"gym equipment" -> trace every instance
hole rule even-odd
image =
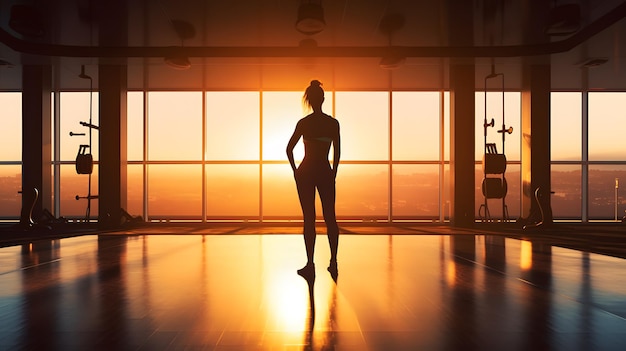
[[[78,77],[82,79],[88,79],[90,83],[89,114],[89,122],[80,121],[79,124],[89,129],[88,135],[89,139],[89,144],[80,144],[76,159],[76,170],[77,174],[88,174],[88,189],[87,196],[82,196],[76,195],[76,200],[87,199],[87,204],[84,222],[88,222],[90,220],[91,200],[99,197],[96,195],[92,195],[92,183],[93,161],[93,157],[91,153],[92,147],[92,129],[99,130],[98,126],[93,124],[92,120],[93,116],[92,110],[93,108],[93,78],[85,73],[85,66],[81,65],[81,72]],[[70,136],[85,136],[85,133],[79,133],[69,132]]]
[[[491,73],[484,78],[484,120],[483,124],[484,132],[484,139],[483,172],[482,191],[484,198],[484,202],[479,208],[479,215],[482,222],[494,222],[489,210],[489,199],[501,199],[502,203],[502,222],[509,222],[508,209],[506,203],[506,196],[508,188],[505,176],[507,162],[505,154],[505,135],[513,133],[513,127],[505,127],[504,74],[495,72],[495,64],[491,65]],[[487,118],[488,113],[487,94],[487,90],[488,80],[500,77],[502,104],[502,124],[501,129],[496,132],[502,134],[502,153],[498,153],[496,143],[487,143],[488,128],[495,128],[495,121],[493,117],[488,123]]]

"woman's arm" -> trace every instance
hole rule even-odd
[[[302,123],[298,122],[294,131],[287,145],[286,151],[289,162],[293,171],[295,172],[297,168],[296,167],[293,153],[293,149],[294,149],[299,140],[302,135],[301,128],[301,124]]]

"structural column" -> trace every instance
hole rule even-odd
[[[475,70],[474,65],[451,65],[450,70],[450,111],[451,147],[450,151],[451,193],[452,208],[451,221],[454,226],[467,227],[473,225],[475,220],[475,157],[474,153],[475,147]]]
[[[22,209],[20,217],[20,223],[29,225],[30,213],[32,207],[32,217],[35,221],[43,215],[43,209],[52,210],[52,169],[51,114],[52,70],[50,66],[24,65],[22,73],[22,200]],[[38,198],[35,194],[34,189],[38,190]]]
[[[99,158],[99,223],[104,227],[115,227],[121,225],[122,215],[121,210],[126,208],[127,180],[126,166],[127,162],[127,73],[126,66],[118,65],[99,65],[99,72]]]
[[[544,224],[552,223],[551,198],[550,137],[550,110],[551,70],[549,64],[541,64],[531,63],[524,66],[522,85],[522,119],[521,123],[522,133],[521,167],[522,173],[522,210],[521,217],[526,218],[540,216],[542,210],[544,215]],[[535,197],[535,192],[539,188],[538,196],[542,208],[538,208],[538,203]]]
[[[449,70],[450,98],[450,136],[451,210],[451,222],[453,226],[466,227],[473,226],[475,219],[475,158],[474,154],[475,144],[475,68],[474,59],[456,59],[451,61]],[[449,44],[455,46],[473,46],[473,17],[466,14],[474,12],[472,1],[457,1],[449,3]]]
[[[542,209],[544,217],[544,224],[552,223],[551,199],[550,138],[550,109],[551,75],[550,58],[542,56],[525,58],[523,66],[522,77],[522,109],[521,134],[522,139],[521,152],[521,177],[522,183],[521,206],[521,217],[528,219],[532,222],[540,219]],[[525,8],[524,17],[524,31],[525,41],[531,43],[543,43],[549,40],[542,27],[536,23],[547,23],[547,17],[550,10],[550,2],[542,0],[530,0]],[[535,197],[536,189],[540,189],[538,194],[541,205],[540,207]]]
[[[126,60],[109,60],[101,59],[98,68],[99,114],[99,180],[99,224],[103,227],[113,228],[119,226],[122,221],[122,209],[126,209],[127,183],[127,90],[127,73]],[[101,46],[124,46],[128,44],[127,17],[127,2],[123,0],[112,0],[104,2],[99,2],[96,6],[99,29],[99,41]]]

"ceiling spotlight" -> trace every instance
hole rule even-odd
[[[324,30],[326,23],[324,19],[324,11],[320,0],[302,0],[298,9],[298,15],[295,27],[300,32],[307,35],[311,35],[316,34]]]
[[[180,56],[174,55],[176,56],[169,56],[164,58],[164,62],[169,66],[172,68],[179,70],[185,70],[190,68],[191,67],[191,63],[188,57],[184,56]]]

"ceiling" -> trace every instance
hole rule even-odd
[[[300,89],[311,79],[320,79],[328,89],[439,89],[447,87],[447,68],[451,62],[476,63],[476,88],[482,87],[484,76],[494,69],[505,74],[506,89],[520,89],[522,63],[549,60],[552,65],[552,88],[556,90],[580,90],[582,86],[582,62],[599,57],[608,60],[605,64],[587,69],[590,90],[626,90],[626,22],[626,4],[619,0],[478,0],[471,1],[439,0],[321,0],[326,26],[321,32],[311,35],[300,33],[295,27],[300,0],[108,0],[5,0],[0,3],[0,80],[0,90],[21,89],[21,66],[25,64],[52,64],[55,75],[55,84],[59,89],[74,90],[86,89],[84,81],[78,78],[82,64],[97,82],[97,64],[127,64],[129,89],[206,89],[229,90],[265,89],[269,90]],[[579,26],[574,32],[548,36],[544,32],[551,8],[575,3],[582,9]],[[15,6],[31,9],[40,16],[41,31],[27,33],[11,24]],[[164,63],[164,56],[188,56],[192,67],[185,70],[174,69]],[[381,58],[389,55],[406,58],[396,69],[381,69]],[[381,31],[381,23],[392,23],[393,31]],[[189,24],[192,31],[182,32],[179,23]],[[470,27],[461,26],[469,21]]]

